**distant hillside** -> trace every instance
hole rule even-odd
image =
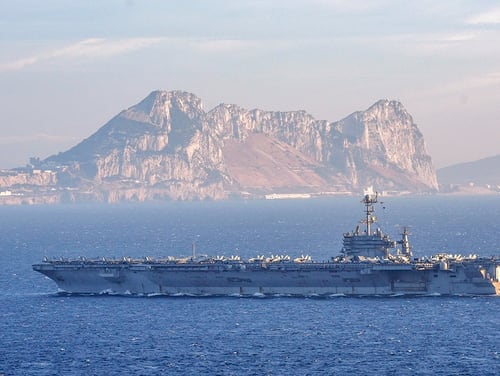
[[[487,158],[472,162],[458,164],[443,168],[437,170],[438,181],[440,185],[448,185],[452,184],[457,185],[467,185],[471,183],[475,185],[500,185],[500,155]]]

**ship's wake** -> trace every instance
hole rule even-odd
[[[108,290],[103,291],[99,293],[74,293],[61,290],[49,295],[56,297],[111,297],[134,298],[143,298],[147,299],[162,298],[168,298],[172,299],[179,298],[193,298],[197,299],[212,298],[227,298],[250,299],[268,299],[287,298],[308,299],[327,300],[343,298],[381,299],[408,298],[429,298],[452,297],[481,297],[498,296],[496,295],[450,294],[449,295],[436,293],[424,294],[413,294],[397,293],[389,295],[373,295],[351,294],[292,294],[276,293],[266,294],[262,293],[244,294],[239,294],[235,293],[229,294],[212,294],[206,293],[202,294],[182,293],[184,292],[172,293],[162,293],[158,292],[152,293],[132,293],[128,291],[124,293],[119,293]]]

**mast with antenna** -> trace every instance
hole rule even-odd
[[[362,223],[366,224],[366,231],[367,235],[371,235],[371,224],[376,223],[376,216],[372,215],[375,210],[373,205],[378,202],[378,192],[373,193],[373,189],[374,188],[370,187],[364,191],[365,195],[362,201],[365,205],[365,209],[366,217],[362,222]]]

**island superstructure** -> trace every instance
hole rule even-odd
[[[330,296],[343,295],[370,296],[411,295],[500,295],[500,261],[495,258],[484,258],[473,255],[468,256],[441,254],[423,258],[413,258],[407,228],[403,230],[400,240],[394,241],[378,227],[374,229],[376,221],[374,204],[378,202],[378,195],[368,190],[361,201],[364,205],[364,217],[354,231],[343,234],[343,246],[341,254],[328,261],[315,262],[308,256],[293,258],[286,256],[256,257],[245,261],[236,256],[228,258],[220,257],[201,257],[152,259],[148,257],[141,259],[67,259],[52,260],[46,259],[41,263],[33,265],[33,269],[47,276],[56,282],[60,292],[76,294],[189,295],[201,296],[208,295],[268,296],[279,295],[304,296]]]

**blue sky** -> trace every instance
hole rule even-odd
[[[338,120],[383,98],[401,100],[424,134],[429,153],[438,167],[500,154],[500,2],[447,0],[436,1],[356,0],[210,1],[155,1],[151,0],[89,1],[6,1],[0,0],[0,169],[25,165],[31,156],[44,157],[67,149],[93,133],[121,110],[132,106],[156,89],[190,91],[200,96],[207,111],[221,102],[268,110],[305,110],[318,119]]]

